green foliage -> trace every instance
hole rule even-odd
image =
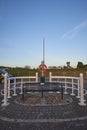
[[[86,67],[82,68],[73,68],[67,69],[69,68],[61,69],[48,69],[46,73],[45,72],[45,76],[49,77],[47,76],[49,76],[49,72],[52,72],[52,75],[63,76],[79,76],[81,72],[82,73],[83,73],[85,77],[87,71],[87,67],[85,68]],[[9,68],[7,71],[15,76],[32,76],[36,75],[36,73],[37,71],[39,75],[40,77],[41,73],[39,72],[38,71],[38,69],[33,69],[19,68]]]
[[[9,74],[10,73],[13,74],[15,76],[31,76],[35,75],[35,74],[37,70],[36,69],[32,69],[20,68],[11,68],[7,70]]]
[[[82,62],[78,62],[77,67],[78,68],[83,68],[84,66]]]

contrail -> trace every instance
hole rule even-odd
[[[86,27],[87,27],[87,20],[79,24],[69,31],[64,33],[62,36],[62,40],[63,39],[67,37],[71,37],[75,35],[80,32],[80,31]]]

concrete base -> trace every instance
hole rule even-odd
[[[3,98],[1,102],[4,103],[4,99]],[[8,103],[8,98],[7,101]]]
[[[11,103],[5,102],[7,103],[2,103],[2,106],[7,106]]]
[[[57,91],[56,93],[60,94],[62,92]]]
[[[12,97],[10,96],[6,97],[9,99]]]
[[[44,85],[46,83],[40,83],[40,85]]]
[[[29,94],[33,92],[27,92]]]
[[[82,102],[86,102],[85,98]],[[80,98],[79,101],[81,102]]]
[[[52,92],[47,92],[50,93],[55,93],[51,91]]]
[[[73,93],[69,94],[72,96],[75,96],[75,94]]]
[[[79,99],[80,97],[81,96],[77,96],[75,97]]]
[[[24,94],[22,92],[18,94]]]
[[[86,106],[86,103],[77,103],[81,106]]]
[[[68,94],[68,92],[64,92],[64,94]]]
[[[17,96],[17,94],[13,94],[12,96]]]

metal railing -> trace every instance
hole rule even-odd
[[[64,94],[66,94],[69,92],[66,90],[70,89],[71,91],[71,95],[75,95],[75,89],[77,92],[77,98],[80,98],[80,103],[78,104],[85,106],[83,105],[87,105],[83,102],[85,101],[84,99],[84,95],[83,80],[83,74],[80,74],[80,77],[76,77],[64,76],[52,76],[52,74],[50,71],[49,76],[47,79],[49,79],[49,81],[46,81],[51,84],[52,83],[58,83],[63,85],[64,90]],[[38,74],[37,72],[35,76],[16,77],[7,78],[7,75],[5,75],[4,80],[4,105],[8,104],[7,103],[7,98],[11,98],[11,92],[10,94],[11,89],[13,90],[13,94],[12,96],[16,96],[17,95],[16,90],[18,88],[20,88],[20,92],[21,90],[20,94],[24,93],[23,92],[23,90],[24,84],[29,83],[39,83],[40,81],[38,75]]]

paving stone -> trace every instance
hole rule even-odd
[[[14,119],[14,123],[13,121],[5,120],[0,120],[0,130],[25,130],[23,129],[30,130],[68,130],[66,129],[75,130],[87,130],[87,118],[86,118],[82,116],[87,116],[87,106],[85,107],[81,107],[77,105],[78,100],[75,98],[73,98],[74,101],[75,102],[67,105],[44,105],[45,103],[44,101],[42,105],[28,106],[27,104],[26,106],[18,104],[17,105],[14,101],[15,97],[11,99],[10,100],[10,105],[6,107],[1,107],[0,105],[0,116],[5,117],[8,119]],[[58,120],[62,119],[66,119],[66,118],[70,119],[74,118],[77,120],[73,121],[59,122],[55,122]],[[34,120],[38,122],[34,123],[27,122],[22,122],[22,123],[17,121],[18,119],[21,120],[29,120],[33,121]],[[45,122],[49,120],[53,119],[53,122]],[[77,121],[78,117],[82,117],[82,120],[78,120]],[[1,101],[1,97],[0,99]],[[43,122],[40,122],[41,121]]]

